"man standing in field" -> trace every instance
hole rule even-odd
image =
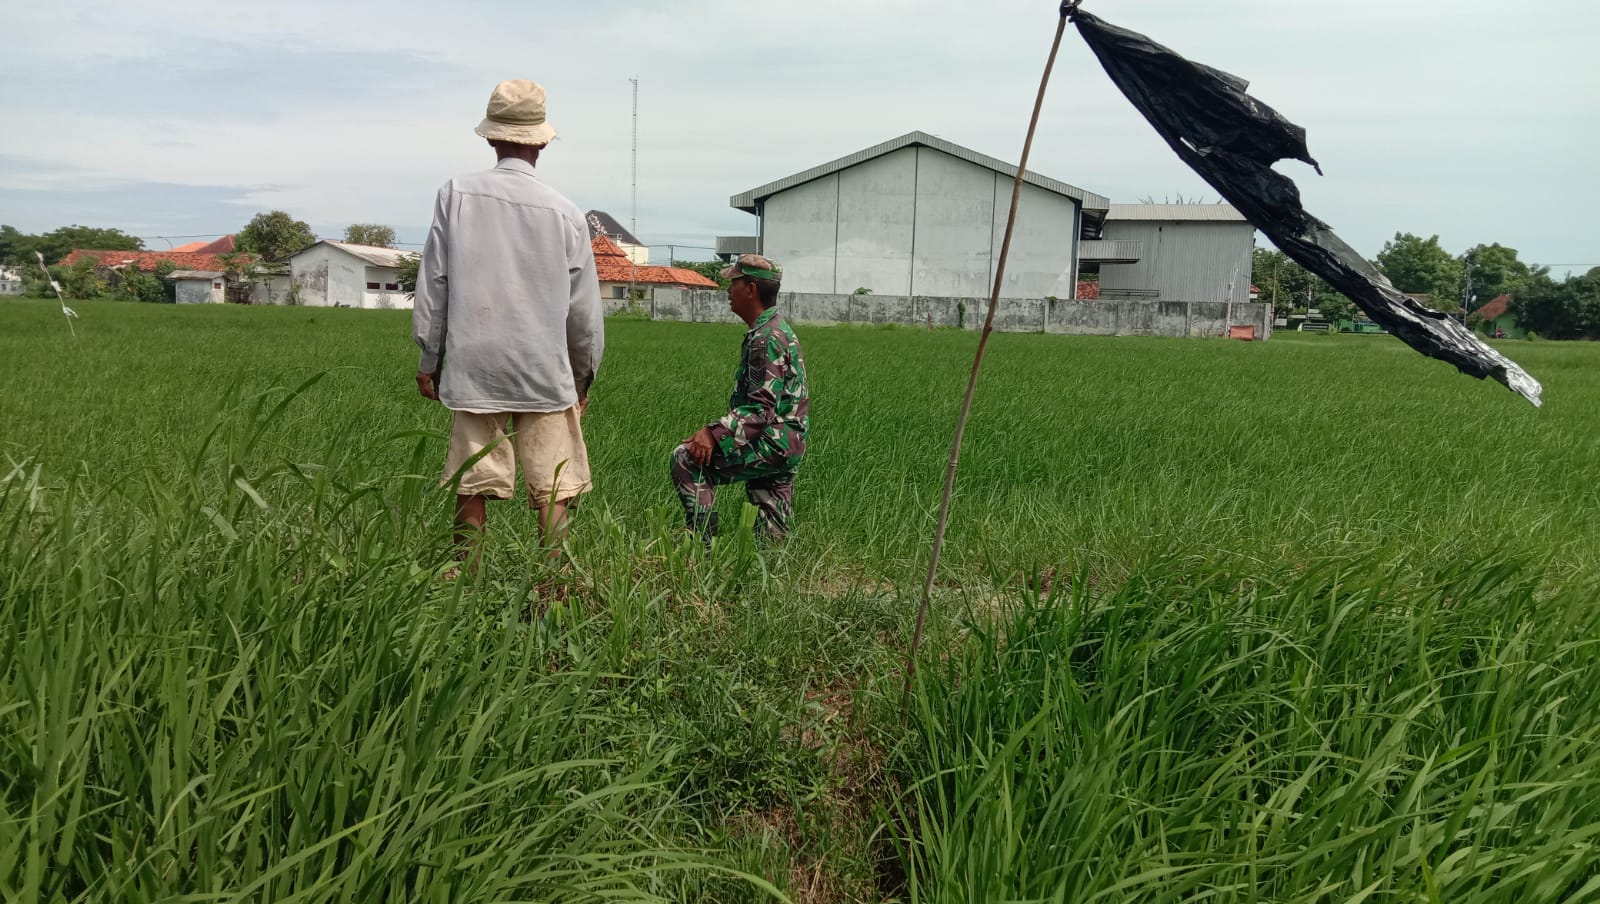
[[[421,353],[416,381],[422,397],[438,400],[454,413],[442,487],[457,483],[455,516],[459,556],[475,565],[485,522],[487,499],[512,499],[519,462],[544,543],[554,553],[564,538],[569,505],[591,487],[588,455],[579,423],[603,352],[603,320],[596,266],[585,221],[578,207],[534,175],[539,155],[557,133],[546,120],[546,91],[533,81],[509,80],[496,86],[476,132],[494,148],[499,161],[493,169],[457,177],[440,188],[415,290],[413,334]]]
[[[729,283],[730,308],[750,327],[743,343],[728,413],[694,433],[671,453],[671,475],[685,512],[687,526],[708,541],[716,532],[715,485],[745,481],[748,499],[759,511],[757,533],[765,539],[776,540],[787,534],[793,507],[793,474],[804,458],[809,406],[805,366],[796,334],[775,308],[782,271],[763,256],[746,253],[721,274]]]

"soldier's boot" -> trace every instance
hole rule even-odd
[[[711,549],[711,539],[718,535],[718,512],[710,511],[693,512],[688,515],[688,529],[699,536],[708,554]]]

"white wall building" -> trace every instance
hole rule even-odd
[[[298,304],[310,306],[344,307],[374,309],[410,309],[413,302],[399,284],[398,269],[403,260],[417,258],[419,253],[371,246],[329,241],[321,241],[292,255],[288,260],[293,294],[298,294]]]
[[[218,271],[177,270],[170,273],[167,278],[173,281],[175,289],[175,301],[179,304],[223,303],[225,299],[225,273]]]
[[[850,293],[865,288],[878,295],[966,297],[987,297],[992,289],[995,265],[1002,243],[1016,171],[1014,166],[922,132],[914,132],[732,197],[730,205],[760,217],[760,251],[784,268],[784,290],[805,293]],[[1030,171],[1025,178],[1001,295],[1008,298],[1074,297],[1078,267],[1077,245],[1081,234],[1096,233],[1109,202],[1106,198]]]
[[[24,292],[22,274],[16,269],[0,268],[0,296],[20,296]]]

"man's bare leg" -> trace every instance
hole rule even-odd
[[[542,548],[546,550],[547,560],[553,564],[559,560],[562,548],[567,536],[569,524],[569,511],[572,499],[551,501],[542,506],[534,504]]]
[[[481,555],[486,517],[486,502],[489,497],[481,495],[456,495],[455,521],[456,529],[454,537],[457,560],[466,563],[468,574],[476,574]]]

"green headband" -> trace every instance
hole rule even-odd
[[[739,265],[739,275],[771,280],[780,280],[780,271],[755,268],[744,265]]]

